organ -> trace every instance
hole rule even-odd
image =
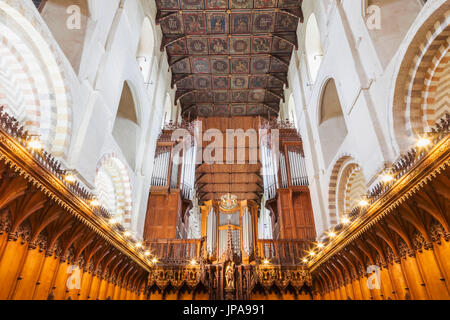
[[[164,283],[168,281],[163,270],[169,269],[180,277],[186,269],[198,264],[203,271],[202,275],[209,286],[208,291],[210,299],[246,299],[250,297],[254,281],[261,276],[260,282],[271,281],[270,273],[279,270],[285,278],[290,274],[298,274],[289,281],[300,295],[307,296],[311,281],[300,259],[315,236],[313,218],[301,140],[293,125],[287,122],[268,121],[262,118],[241,117],[230,119],[216,118],[200,119],[196,123],[176,125],[170,124],[164,128],[158,140],[144,237],[147,247],[164,267],[150,277],[152,283]],[[210,146],[211,141],[203,141],[197,137],[207,135],[210,128],[220,128],[219,132],[224,140],[215,151],[216,163],[207,162],[201,153]],[[273,240],[261,240],[258,231],[258,221],[266,208],[270,209],[272,219],[276,228],[273,232]],[[189,217],[194,202],[199,202],[200,239],[188,239]],[[240,129],[246,134],[245,141],[236,144],[228,139],[236,139],[228,131]],[[184,142],[176,137],[177,130],[184,130]],[[184,143],[184,149],[178,153],[177,143]],[[250,161],[255,150],[257,157],[255,162]],[[200,281],[198,272],[192,281]],[[228,162],[231,157],[235,162]]]

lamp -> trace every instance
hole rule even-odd
[[[66,170],[65,173],[64,178],[68,183],[72,183],[76,182],[76,178],[73,172],[73,170]]]
[[[39,135],[34,135],[30,136],[30,139],[27,144],[29,148],[30,148],[33,150],[38,151],[42,149],[42,143],[40,142]]]
[[[430,145],[431,143],[432,142],[428,139],[423,137],[421,138],[419,138],[416,144],[418,146],[416,147],[424,148]]]

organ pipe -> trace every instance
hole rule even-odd
[[[293,151],[288,151],[289,165],[289,166],[291,173],[291,184],[294,186],[306,186],[308,185],[308,181],[305,162],[304,156],[297,152]]]
[[[168,182],[168,172],[170,160],[170,152],[164,152],[156,157],[152,176],[152,186],[166,186]]]
[[[217,218],[213,208],[211,208],[207,219],[207,249],[208,253],[212,256],[215,254],[216,248],[217,235],[216,231],[217,227]]]
[[[250,256],[253,252],[253,240],[252,223],[252,219],[249,211],[246,207],[245,210],[243,217],[243,227],[242,231],[243,235],[243,247],[245,252]]]

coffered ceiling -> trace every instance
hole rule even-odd
[[[279,109],[280,100],[284,98],[283,87],[287,82],[287,74],[292,52],[297,45],[296,31],[299,19],[302,21],[301,0],[156,0],[158,8],[157,22],[161,27],[164,35],[161,49],[166,48],[169,58],[169,63],[173,74],[172,85],[177,87],[176,100],[180,100],[183,118],[208,117],[251,116],[277,116]]]

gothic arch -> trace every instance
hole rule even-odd
[[[108,209],[114,208],[114,210],[111,214],[117,217],[125,227],[130,227],[131,223],[132,207],[132,195],[130,179],[127,168],[119,158],[113,153],[104,156],[100,161],[97,167],[96,188],[97,197],[104,207]],[[114,191],[114,195],[108,194],[112,191]],[[114,205],[110,206],[112,202]]]
[[[0,57],[0,104],[6,105],[6,110],[15,116],[23,124],[30,133],[40,135],[40,139],[45,149],[58,157],[66,156],[70,142],[71,122],[71,104],[69,90],[60,57],[46,28],[42,23],[34,9],[28,8],[31,4],[19,2],[7,2],[1,1],[0,6]]]
[[[416,142],[416,137],[428,131],[444,114],[449,112],[448,101],[449,70],[450,28],[450,4],[446,2],[435,10],[433,15],[421,24],[414,34],[413,38],[405,40],[405,51],[397,68],[398,72],[395,81],[395,86],[393,94],[392,109],[390,113],[392,136],[399,152],[404,151]],[[435,3],[431,1],[430,5]]]

